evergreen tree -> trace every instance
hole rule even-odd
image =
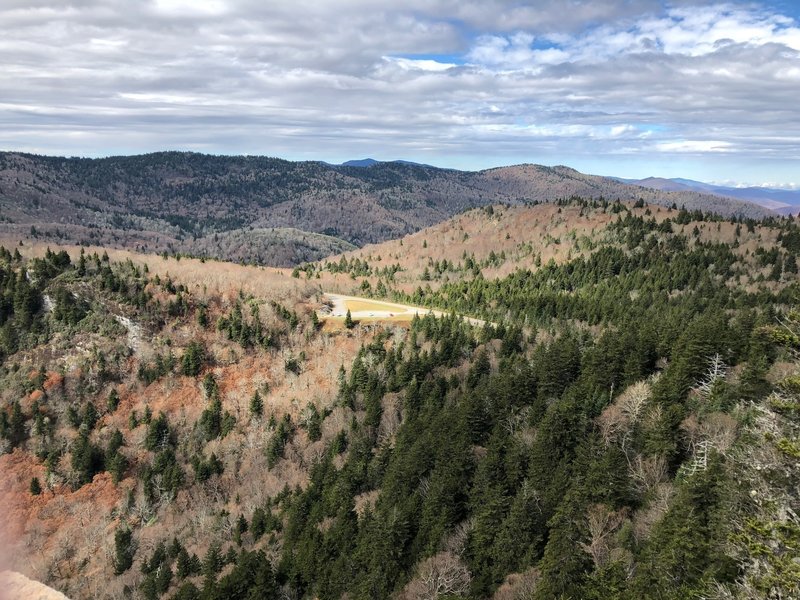
[[[8,422],[7,432],[6,436],[9,441],[12,448],[16,447],[23,443],[27,438],[26,421],[21,409],[19,401],[15,400],[12,404],[12,409],[11,416]]]
[[[116,410],[119,405],[120,400],[119,395],[116,388],[112,388],[111,392],[109,394],[107,401],[107,410],[112,413]]]
[[[181,364],[182,366],[182,374],[186,376],[193,377],[197,376],[202,369],[205,358],[205,351],[201,343],[193,340],[187,347],[184,353]]]
[[[115,549],[114,570],[115,574],[119,575],[126,571],[132,566],[135,549],[130,528],[123,527],[115,531]]]
[[[258,390],[256,390],[253,395],[250,402],[250,412],[252,416],[257,417],[261,417],[263,413],[263,409],[264,405]]]

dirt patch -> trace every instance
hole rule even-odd
[[[352,319],[361,322],[410,322],[416,315],[423,317],[430,313],[437,317],[444,317],[446,313],[428,308],[383,301],[360,297],[326,293],[325,296],[328,300],[327,304],[330,308],[318,313],[320,317],[326,319],[331,318],[337,320],[344,319],[349,309]],[[467,321],[474,325],[483,326],[485,321],[466,317]]]

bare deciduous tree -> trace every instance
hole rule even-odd
[[[503,584],[498,588],[493,597],[493,600],[533,600],[540,577],[539,570],[533,567],[522,573],[515,573],[508,575]]]
[[[598,426],[603,440],[606,445],[613,443],[620,443],[624,449],[634,425],[639,421],[651,394],[651,387],[645,380],[631,385],[608,406],[597,419]]]
[[[707,400],[711,394],[714,386],[719,381],[724,380],[728,372],[728,368],[718,353],[712,356],[709,360],[709,365],[703,377],[693,389],[702,399]]]
[[[468,591],[471,578],[470,573],[458,555],[445,551],[437,554],[423,561],[417,568],[416,576],[398,596],[403,600],[434,600],[444,595],[464,595]]]
[[[667,479],[668,472],[667,463],[663,456],[658,456],[644,457],[637,455],[633,460],[629,462],[629,473],[635,487],[639,493],[646,494],[650,492],[659,484]]]
[[[589,543],[581,543],[582,549],[591,556],[596,568],[602,568],[608,561],[612,546],[611,536],[620,527],[627,517],[627,509],[625,508],[615,511],[603,504],[593,504],[588,507],[586,519],[590,535]]]
[[[738,424],[734,418],[724,413],[711,413],[701,418],[691,414],[680,426],[687,438],[688,444],[693,457],[686,467],[689,472],[693,472],[706,469],[709,452],[713,449],[722,454],[726,454],[735,441]]]
[[[664,482],[659,484],[653,489],[650,503],[635,513],[633,517],[633,528],[636,539],[640,542],[647,538],[652,528],[663,516],[669,509],[674,492],[674,488],[672,484],[668,482]]]

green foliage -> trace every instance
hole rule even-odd
[[[104,470],[104,455],[101,449],[92,443],[89,438],[88,431],[83,428],[77,438],[73,443],[71,450],[71,466],[76,475],[76,483],[78,487],[92,481],[94,475]]]
[[[228,411],[223,412],[221,401],[217,393],[215,393],[208,408],[203,411],[198,421],[197,426],[205,441],[210,441],[217,438],[224,438],[234,428],[236,421],[234,416]]]
[[[112,413],[116,410],[119,405],[120,400],[118,392],[114,387],[109,394],[107,400],[107,410]]]
[[[274,467],[278,460],[283,457],[283,453],[286,445],[294,433],[294,426],[288,413],[278,424],[276,429],[273,433],[267,446],[267,460],[269,468]]]
[[[115,574],[119,575],[128,570],[132,565],[135,552],[135,547],[133,541],[131,529],[123,526],[115,531],[115,556],[113,564]]]
[[[162,450],[172,445],[173,441],[173,435],[170,429],[166,415],[161,411],[158,416],[149,423],[145,440],[145,447],[152,452]]]
[[[173,499],[178,490],[184,484],[184,474],[173,449],[168,447],[156,454],[151,464],[143,467],[141,474],[145,495],[149,502],[154,502]]]
[[[61,285],[54,290],[53,295],[54,308],[52,314],[55,319],[70,325],[75,325],[85,318],[89,311],[89,306],[87,302],[75,296],[69,290]]]
[[[415,318],[407,331],[364,332],[365,341],[353,363],[341,369],[335,409],[308,405],[297,421],[270,413],[265,453],[269,469],[288,456],[298,426],[313,443],[331,430],[330,409],[352,415],[307,467],[309,480],[263,502],[248,518],[231,508],[249,502],[223,489],[224,502],[214,509],[215,526],[230,527],[233,544],[211,546],[202,563],[178,542],[157,544],[143,564],[136,592],[147,598],[247,598],[276,596],[279,581],[285,595],[326,598],[390,598],[421,574],[420,565],[448,553],[470,575],[469,597],[490,598],[511,573],[537,573],[536,598],[693,598],[749,581],[762,596],[796,594],[796,528],[758,496],[762,488],[794,494],[791,470],[799,457],[794,426],[777,427],[796,418],[800,383],[792,377],[774,384],[773,361],[787,361],[800,346],[800,328],[787,327],[787,306],[796,292],[786,246],[794,244],[795,226],[778,221],[784,246],[742,255],[729,246],[701,241],[709,225],[687,238],[678,232],[710,217],[676,208],[668,221],[636,216],[620,202],[597,201],[583,205],[615,216],[606,238],[573,259],[496,279],[484,278],[479,271],[505,262],[502,252],[478,259],[465,253],[462,267],[431,258],[426,271],[440,286],[420,288],[417,300],[438,308],[486,317],[490,322],[476,330],[456,316]],[[207,371],[200,384],[207,402],[192,436],[172,429],[165,415],[145,413],[144,454],[126,446],[121,432],[97,425],[101,386],[69,402],[71,469],[80,484],[105,468],[118,483],[127,473],[139,475],[144,493],[141,509],[158,518],[183,485],[212,489],[239,476],[238,444],[205,445],[230,433],[235,426],[213,374]],[[251,352],[272,348],[299,327],[309,340],[317,324],[278,304],[271,305],[281,322],[273,332],[261,323],[258,300],[244,295],[218,323],[219,331]],[[29,424],[19,402],[10,401],[0,412],[0,434],[13,446],[39,446],[49,473],[58,466],[61,450],[48,437],[51,399],[32,405]],[[0,282],[3,327],[18,334],[18,319],[30,319],[30,328],[55,326],[21,296],[15,311],[19,265]],[[112,293],[124,293],[126,278],[98,257],[82,261],[86,278],[94,273]],[[183,318],[195,301],[176,282],[158,282],[174,299],[153,314]],[[390,280],[366,260],[344,260],[343,264],[299,268],[308,276],[324,268]],[[177,364],[170,352],[140,366],[139,376],[146,384],[173,373]],[[115,572],[129,569],[133,555],[132,532],[122,527],[115,533]],[[759,454],[776,462],[758,473],[737,463],[755,443],[775,450]],[[203,371],[202,345],[192,343],[182,356],[181,373],[195,377]],[[17,384],[24,394],[45,385],[41,371]],[[250,415],[263,417],[264,401],[259,390],[250,399]],[[54,275],[65,289],[72,289],[70,266]],[[48,276],[61,259],[52,256],[38,271]],[[711,358],[725,367],[709,381]],[[767,437],[756,428],[765,422],[777,424]],[[110,412],[119,406],[115,390],[106,402]],[[261,427],[255,419],[238,425],[241,431]],[[278,551],[274,566],[259,549]],[[140,421],[131,411],[131,429]]]
[[[189,555],[185,548],[181,548],[177,554],[176,563],[176,576],[180,579],[184,579],[201,573],[201,563],[199,559],[195,554]]]
[[[261,417],[263,413],[264,404],[258,390],[256,390],[253,395],[250,402],[250,412],[253,417]]]
[[[11,410],[11,415],[7,422],[7,426],[4,427],[4,436],[9,441],[11,448],[19,447],[28,437],[28,433],[26,427],[26,420],[21,408],[20,402],[16,400],[12,403]]]
[[[201,456],[197,457],[197,456],[192,459],[192,465],[195,471],[195,477],[198,482],[204,482],[213,476],[222,474],[224,470],[223,464],[219,460],[215,453],[212,452],[209,458],[205,459]]]
[[[278,598],[278,588],[272,568],[263,551],[252,552],[242,551],[236,560],[233,570],[219,580],[214,589],[207,597],[220,600],[253,600],[257,598],[269,599]]]
[[[197,341],[191,341],[185,350],[181,362],[181,371],[184,376],[195,377],[201,372],[205,361],[206,354],[205,349],[201,343]]]
[[[148,385],[173,372],[176,364],[176,359],[170,350],[166,356],[159,353],[155,356],[153,364],[148,364],[144,361],[140,362],[137,374],[139,379]]]
[[[112,476],[113,483],[119,483],[122,479],[128,467],[128,461],[124,454],[120,450],[124,444],[124,440],[121,432],[116,428],[110,438],[106,449],[104,458],[105,468]]]

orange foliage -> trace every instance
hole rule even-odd
[[[58,388],[63,384],[64,378],[62,375],[56,372],[47,372],[47,378],[44,383],[44,388],[46,392],[54,388]]]
[[[60,485],[52,490],[45,489],[39,496],[30,495],[29,486],[32,477],[38,477],[44,487],[45,470],[35,457],[16,448],[14,452],[0,456],[0,471],[4,475],[0,482],[0,514],[5,515],[0,525],[0,538],[8,544],[17,543],[33,521],[50,521],[52,529],[59,527],[59,511],[49,510],[56,499],[65,500],[68,504],[89,502],[99,510],[109,510],[120,500],[122,490],[114,486],[108,473],[98,474],[92,482],[75,491],[64,485]]]

